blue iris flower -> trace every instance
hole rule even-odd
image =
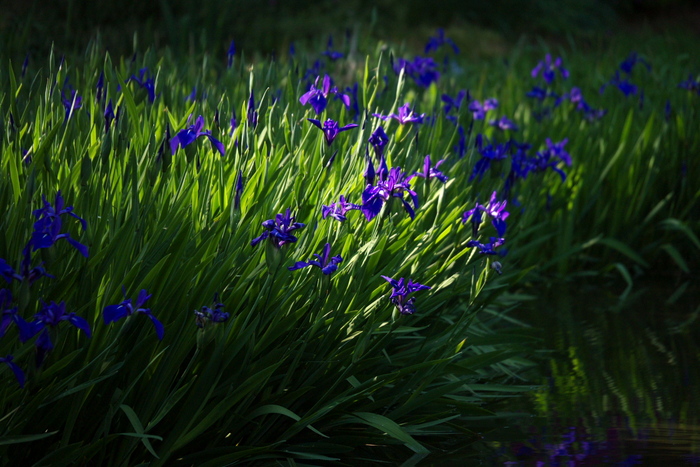
[[[328,101],[328,97],[332,94],[337,96],[349,110],[350,106],[350,98],[347,94],[343,94],[338,91],[337,87],[333,86],[330,76],[326,74],[323,79],[320,87],[318,87],[318,83],[320,76],[316,77],[315,83],[311,85],[309,90],[300,97],[299,102],[303,105],[310,104],[317,115],[320,115],[326,108]]]
[[[75,110],[82,108],[82,97],[78,95],[74,89],[70,89],[70,96],[66,96],[62,90],[62,103],[65,109],[65,118],[64,122],[68,120]]]
[[[378,160],[383,157],[384,149],[389,143],[389,139],[382,126],[380,126],[370,135],[369,142],[372,146],[375,152],[375,154]]]
[[[412,282],[410,279],[406,282],[403,277],[397,280],[390,277],[382,275],[381,277],[390,283],[393,288],[392,293],[390,298],[393,303],[401,314],[409,315],[415,313],[415,297],[407,297],[411,294],[417,291],[431,289],[430,286],[420,284],[416,282]]]
[[[232,40],[229,47],[227,54],[227,68],[231,68],[233,64],[233,60],[236,52],[235,42],[236,41]]]
[[[374,113],[372,115],[382,120],[395,119],[402,125],[409,123],[423,123],[426,114],[415,114],[411,109],[409,103],[406,103],[398,109],[398,114],[390,114],[386,116],[380,114]]]
[[[224,144],[212,136],[210,130],[203,130],[204,124],[204,118],[200,115],[194,124],[178,132],[175,136],[171,138],[169,143],[173,155],[177,152],[178,147],[185,147],[192,143],[201,136],[204,136],[208,138],[214,150],[224,157],[225,152]],[[188,118],[188,124],[191,119],[192,114]]]
[[[632,95],[636,95],[638,91],[638,87],[627,80],[624,80],[620,78],[619,72],[616,72],[609,82],[601,86],[600,91],[598,91],[602,94],[607,86],[615,86],[627,97]]]
[[[415,172],[410,176],[408,177],[407,181],[415,177],[420,177],[425,179],[428,181],[432,178],[436,178],[444,183],[447,181],[448,177],[441,172],[437,169],[445,160],[439,160],[433,167],[431,164],[431,160],[430,155],[426,155],[423,166],[423,172]]]
[[[491,218],[492,224],[496,230],[499,237],[505,236],[506,226],[505,220],[509,217],[509,212],[505,211],[507,201],[504,200],[500,202],[497,199],[497,192],[494,190],[488,203],[484,205],[477,203],[474,208],[463,213],[462,222],[465,223],[471,219],[472,229],[472,237],[477,238],[479,227],[482,222],[482,214],[485,214]]]
[[[512,131],[518,131],[518,128],[516,124],[505,116],[503,116],[499,119],[494,119],[489,121],[489,125],[493,126],[503,131],[509,130]]]
[[[288,243],[295,243],[298,239],[290,232],[305,227],[304,223],[294,222],[295,218],[291,215],[291,211],[288,207],[284,214],[277,214],[275,218],[264,221],[261,225],[266,229],[262,234],[251,241],[251,246],[254,247],[267,238],[277,249]]]
[[[342,127],[339,126],[338,122],[331,119],[327,119],[322,125],[318,119],[308,119],[308,121],[323,131],[326,142],[329,147],[332,144],[334,140],[339,134],[341,132],[349,130],[359,126],[356,124],[349,124]]]
[[[557,57],[557,59],[553,61],[550,54],[547,54],[544,61],[540,61],[531,72],[531,76],[534,78],[541,74],[546,83],[550,84],[555,80],[557,70],[559,72],[562,78],[567,79],[569,76],[569,72],[563,65],[562,57]]]
[[[41,332],[41,333],[35,344],[37,352],[36,357],[36,363],[38,367],[42,364],[47,353],[54,348],[47,326],[53,328],[57,327],[62,321],[66,321],[78,329],[84,332],[89,339],[91,336],[91,331],[89,325],[85,319],[77,315],[73,312],[69,313],[65,313],[65,301],[58,304],[52,301],[48,304],[44,303],[41,311],[34,316],[34,321],[28,323],[17,315],[15,319],[19,329],[20,341],[24,342]]]
[[[314,254],[317,258],[317,260],[309,260],[308,262],[300,261],[296,262],[293,266],[288,267],[289,271],[297,270],[306,267],[315,266],[321,269],[324,275],[329,275],[336,271],[339,263],[343,261],[342,255],[338,255],[331,257],[330,254],[331,247],[330,243],[326,243],[321,254]]]
[[[152,313],[149,308],[142,308],[145,302],[153,296],[144,289],[141,290],[135,304],[132,304],[132,300],[126,297],[126,291],[123,287],[123,294],[126,299],[119,304],[106,306],[103,310],[103,318],[106,325],[134,314],[142,314],[147,316],[153,323],[158,339],[162,341],[164,334],[164,326]]]
[[[199,310],[194,310],[195,318],[195,324],[200,328],[204,328],[209,322],[220,323],[227,321],[230,317],[229,313],[223,311],[224,307],[224,304],[219,302],[218,294],[215,294],[214,299],[214,303],[212,307],[204,306]]]
[[[437,70],[437,64],[431,57],[423,57],[417,56],[412,62],[401,58],[392,64],[394,71],[397,75],[403,70],[405,75],[411,77],[420,87],[429,87],[433,82],[437,82],[440,78],[440,74]]]
[[[347,202],[344,196],[341,195],[338,202],[331,203],[331,206],[322,205],[322,218],[325,219],[328,217],[330,217],[342,222],[346,220],[346,212],[353,210],[360,210],[361,206],[356,204]]]
[[[425,54],[439,50],[442,46],[447,45],[451,47],[455,54],[459,54],[460,50],[456,44],[452,39],[446,37],[445,33],[443,28],[439,28],[436,37],[430,37],[425,47]]]
[[[148,99],[150,103],[153,103],[157,97],[155,93],[155,80],[151,76],[150,71],[146,68],[142,68],[139,72],[139,77],[133,75],[126,80],[127,84],[132,81],[137,83],[139,86],[147,91]]]
[[[343,57],[345,55],[344,54],[334,49],[333,43],[333,39],[332,35],[328,38],[326,50],[322,54],[327,56],[332,60],[330,61],[335,61]]]
[[[21,388],[24,388],[25,380],[25,375],[21,369],[13,360],[14,357],[12,355],[8,355],[5,357],[0,357],[0,363],[5,363],[13,372]]]
[[[73,206],[64,207],[64,201],[60,191],[58,191],[55,200],[55,205],[53,206],[42,196],[44,207],[36,210],[32,214],[38,219],[34,224],[34,230],[28,246],[31,246],[33,251],[43,248],[51,247],[55,242],[61,239],[65,239],[81,253],[84,257],[88,257],[88,248],[84,245],[75,240],[67,233],[60,233],[62,225],[61,215],[67,214],[79,220],[83,230],[87,230],[87,222],[82,218],[73,213]]]
[[[471,101],[468,108],[470,112],[471,110],[474,120],[483,120],[485,117],[488,111],[496,109],[499,105],[498,101],[494,98],[485,99],[482,105],[478,100]]]
[[[471,97],[468,90],[460,90],[457,95],[453,98],[447,94],[442,94],[441,99],[445,104],[443,108],[445,114],[449,114],[453,108],[458,112],[463,100],[470,101]]]
[[[413,220],[415,216],[415,211],[418,207],[418,198],[416,192],[411,189],[410,181],[400,167],[394,167],[389,170],[380,169],[379,174],[380,178],[376,186],[368,185],[362,194],[362,211],[368,221],[370,221],[380,213],[382,206],[393,197],[400,198],[404,208]],[[409,194],[413,202],[413,208],[404,198],[405,193]]]

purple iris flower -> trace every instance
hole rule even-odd
[[[637,95],[638,87],[627,80],[620,79],[619,72],[616,72],[613,78],[606,84],[602,85],[599,92],[602,94],[607,86],[616,86],[627,98],[631,95]]]
[[[366,157],[367,165],[364,173],[362,174],[365,179],[367,184],[372,185],[374,184],[376,173],[372,160],[372,159],[367,152]]]
[[[398,109],[398,114],[391,114],[387,116],[384,116],[380,114],[373,113],[372,115],[382,120],[387,120],[392,118],[397,120],[401,124],[403,125],[407,123],[422,123],[425,117],[425,114],[416,115],[410,107],[409,103],[406,103]]]
[[[555,78],[557,70],[560,74],[566,80],[569,76],[569,72],[563,65],[562,57],[558,57],[553,62],[550,54],[547,54],[544,61],[540,61],[531,72],[531,77],[536,78],[541,73],[543,78],[547,84],[551,84]]]
[[[223,311],[224,307],[224,304],[218,301],[218,294],[215,294],[213,307],[204,306],[199,310],[194,310],[195,318],[195,324],[200,328],[204,328],[209,322],[220,323],[227,321],[230,317],[229,313]]]
[[[496,255],[500,253],[495,250],[501,246],[505,243],[505,239],[496,237],[490,237],[489,243],[484,244],[475,240],[471,240],[467,242],[467,247],[478,247],[479,253],[487,255]]]
[[[46,326],[56,327],[63,321],[68,321],[70,324],[84,332],[89,339],[91,336],[91,331],[89,325],[85,319],[77,315],[73,312],[69,313],[65,313],[65,302],[56,303],[52,301],[48,304],[44,303],[41,311],[34,316],[34,321],[27,323],[19,317],[18,324],[20,327],[20,338],[21,342],[25,342],[43,330],[42,334],[37,341],[37,346],[43,345],[46,350],[51,350],[53,347]]]
[[[452,39],[446,37],[445,33],[443,28],[439,28],[436,37],[430,37],[425,47],[425,53],[427,54],[431,52],[439,50],[442,46],[447,45],[451,47],[455,54],[459,54],[460,50]]]
[[[106,325],[134,314],[142,314],[147,316],[153,323],[158,339],[162,341],[164,334],[164,325],[154,316],[149,308],[142,308],[145,302],[153,296],[144,289],[141,290],[134,305],[130,298],[126,298],[126,291],[123,287],[123,294],[125,298],[120,304],[106,306],[103,310],[103,318]]]
[[[44,207],[36,210],[32,214],[38,219],[34,224],[34,230],[28,246],[31,245],[33,251],[43,248],[47,248],[52,246],[57,241],[64,238],[81,253],[84,257],[88,257],[88,248],[84,245],[71,238],[69,233],[60,233],[62,225],[61,216],[67,214],[79,220],[83,230],[87,230],[87,222],[82,218],[73,213],[73,206],[64,207],[64,201],[59,190],[56,195],[54,207],[42,196]]]
[[[310,260],[307,262],[299,261],[287,268],[291,271],[310,266],[315,266],[321,269],[324,275],[329,275],[336,271],[339,263],[343,261],[341,255],[330,257],[330,253],[331,247],[330,243],[326,243],[321,254],[314,254],[317,258],[317,260]]]
[[[321,54],[328,56],[332,61],[336,61],[344,56],[344,54],[338,51],[334,50],[333,49],[333,39],[332,35],[328,38],[326,51],[325,51]]]
[[[254,94],[255,93],[251,90],[248,104],[247,109],[247,113],[248,125],[253,128],[257,128],[259,114],[256,108]]]
[[[534,171],[543,171],[550,168],[556,172],[561,176],[563,182],[566,180],[566,174],[558,166],[559,162],[563,162],[568,166],[572,166],[572,159],[568,152],[564,148],[569,139],[565,139],[560,142],[554,143],[548,138],[546,140],[546,149],[537,153],[533,161],[532,162]]]
[[[231,68],[233,64],[233,60],[236,52],[235,42],[233,39],[230,44],[229,48],[227,52],[227,68]]]
[[[55,276],[47,273],[45,269],[41,265],[30,269],[31,263],[31,250],[30,252],[31,242],[29,242],[22,251],[24,258],[20,265],[21,275],[20,274],[21,280],[26,279],[31,286],[38,278],[44,277],[55,278]]]
[[[509,213],[505,210],[507,203],[506,199],[501,202],[497,201],[497,192],[493,191],[490,200],[485,206],[477,203],[474,208],[463,213],[462,222],[465,223],[471,219],[472,229],[472,237],[477,237],[479,227],[482,221],[482,213],[487,215],[492,219],[492,224],[496,230],[499,237],[505,236],[506,226],[505,220],[509,217]]]
[[[243,192],[244,186],[244,179],[242,174],[242,170],[239,169],[237,176],[235,189],[234,200],[234,209],[240,209],[240,199]]]
[[[510,147],[510,143],[501,143],[491,142],[484,136],[480,134],[477,135],[475,145],[482,157],[475,165],[469,180],[471,181],[478,176],[481,179],[485,173],[491,166],[492,163],[503,160],[507,158]]]
[[[532,168],[531,162],[527,152],[531,149],[531,145],[524,143],[519,143],[511,139],[511,148],[510,152],[511,156],[511,160],[510,169],[505,181],[503,192],[503,197],[508,198],[515,183],[519,179],[525,179]]]
[[[65,120],[66,122],[75,110],[82,108],[82,97],[78,95],[74,89],[70,89],[70,96],[68,97],[62,92],[62,102],[65,109]]]
[[[126,83],[133,81],[137,83],[140,87],[146,90],[148,95],[148,99],[150,103],[154,102],[156,98],[155,89],[155,80],[151,77],[150,72],[147,68],[142,68],[139,72],[139,77],[133,75],[126,80]]]
[[[410,188],[410,182],[400,167],[393,167],[387,172],[383,170],[379,171],[380,179],[376,186],[368,185],[365,189],[362,195],[362,211],[368,221],[370,221],[378,215],[383,205],[393,197],[399,198],[412,220],[415,216],[415,211],[418,207],[418,199],[417,194]],[[414,206],[412,207],[404,198],[405,192],[411,196]]]
[[[392,293],[390,298],[392,303],[396,306],[398,310],[401,314],[410,315],[415,312],[415,297],[408,298],[408,295],[417,291],[430,289],[432,287],[413,282],[409,279],[406,283],[403,277],[397,280],[383,275],[381,277],[390,283],[393,288]]]
[[[96,85],[96,99],[98,103],[103,102],[101,101],[105,98],[104,79],[104,72],[102,71],[99,76]]]
[[[404,69],[404,74],[410,77],[419,85],[423,87],[429,87],[432,82],[437,82],[441,74],[437,70],[437,65],[433,59],[429,57],[415,57],[413,62],[403,59],[399,59],[393,64],[393,68],[397,76]]]
[[[381,159],[383,155],[385,146],[389,144],[389,139],[382,126],[380,126],[370,135],[369,142],[372,146],[378,159]]]
[[[344,196],[341,195],[338,202],[333,202],[330,206],[322,205],[322,218],[325,219],[328,217],[330,217],[342,222],[346,220],[346,212],[353,210],[360,210],[361,206],[356,204],[347,202]]]
[[[493,110],[497,108],[499,104],[497,100],[492,98],[485,100],[483,104],[482,104],[477,100],[472,101],[469,105],[469,111],[471,111],[475,120],[484,120],[485,116],[488,111]]]
[[[624,61],[619,64],[619,69],[628,75],[631,75],[633,70],[637,63],[640,63],[646,67],[649,72],[651,70],[651,66],[648,61],[643,58],[639,56],[637,52],[632,52]]]
[[[261,225],[266,229],[262,234],[251,241],[251,246],[255,247],[263,240],[268,239],[277,248],[281,248],[284,244],[297,242],[297,238],[290,232],[305,227],[303,223],[294,222],[295,218],[291,214],[291,210],[287,208],[285,214],[277,214],[275,218],[264,221]]]
[[[315,76],[317,81],[318,80],[320,73],[322,69],[326,68],[326,63],[320,60],[315,60],[312,67],[307,69],[306,70],[303,77],[301,81],[306,81],[309,88],[311,85],[310,79]]]
[[[568,98],[571,103],[579,104],[584,101],[583,95],[581,90],[577,87],[572,87],[572,88],[569,93],[561,97],[564,98]]]
[[[177,151],[178,147],[184,148],[195,141],[198,137],[203,136],[208,137],[213,149],[220,153],[224,157],[225,151],[224,144],[212,136],[210,130],[203,130],[204,124],[204,118],[200,115],[196,120],[195,124],[179,131],[175,136],[171,138],[169,143],[173,156]],[[192,115],[188,116],[188,123],[190,122]]]
[[[196,101],[197,91],[196,86],[193,86],[192,91],[189,95],[185,97],[185,102],[192,102]]]
[[[4,278],[8,283],[12,283],[12,280],[15,279],[19,281],[23,281],[23,277],[15,272],[13,268],[2,258],[0,258],[0,276]],[[2,304],[2,301],[0,301],[0,304]]]
[[[0,363],[5,363],[13,372],[21,388],[24,388],[25,380],[25,375],[21,369],[13,360],[14,357],[12,355],[8,355],[5,357],[0,357]]]
[[[542,101],[550,97],[558,98],[559,97],[556,93],[537,86],[533,86],[533,87],[530,91],[526,93],[526,96],[532,98]]]
[[[470,99],[469,91],[465,90],[460,90],[457,95],[453,98],[447,94],[442,94],[441,99],[445,104],[443,108],[445,114],[449,114],[452,109],[459,110],[463,100],[469,101]]]
[[[359,126],[356,124],[349,124],[342,127],[339,127],[337,122],[331,119],[327,119],[322,125],[319,120],[307,118],[307,120],[323,131],[327,145],[330,146],[339,133]]]
[[[106,107],[104,112],[105,126],[105,132],[108,132],[112,122],[115,118],[115,114],[113,109],[112,100],[110,99]]]
[[[315,81],[311,86],[309,91],[302,95],[298,101],[303,105],[307,105],[309,102],[318,116],[326,109],[329,95],[333,94],[339,97],[348,109],[350,108],[350,97],[346,94],[340,94],[336,86],[332,86],[331,78],[326,74],[323,79],[321,88],[317,87],[320,76],[317,77]]]
[[[690,74],[687,80],[680,83],[678,85],[679,88],[685,89],[691,92],[696,92],[700,96],[700,78],[696,79]]]
[[[432,178],[436,178],[444,183],[447,181],[448,177],[441,172],[437,169],[445,160],[440,160],[433,166],[431,166],[431,160],[430,155],[426,155],[423,166],[423,173],[419,172],[415,172],[406,180],[408,181],[415,177],[420,177],[425,179],[428,181]]]
[[[589,121],[594,121],[600,119],[607,114],[607,109],[593,109],[586,101],[582,100],[577,104],[577,109],[583,113],[585,119]]]
[[[566,138],[558,143],[553,143],[548,137],[546,140],[547,150],[553,157],[557,157],[567,165],[570,166],[572,165],[572,161],[571,157],[568,152],[564,150],[564,146],[568,143],[568,139]]]
[[[23,250],[23,254],[24,258],[21,264],[21,274],[17,273],[4,259],[0,258],[0,275],[10,284],[14,279],[20,282],[27,279],[30,285],[35,281],[41,277],[46,277],[55,278],[46,272],[44,268],[40,266],[30,269],[31,263],[31,257],[30,248],[32,244],[31,241]],[[2,300],[0,297],[0,305],[2,304]]]
[[[87,321],[73,312],[69,313],[65,313],[65,301],[57,304],[53,301],[49,304],[44,303],[41,311],[34,316],[34,321],[28,323],[18,316],[16,318],[16,322],[19,329],[20,341],[25,342],[40,332],[41,334],[36,341],[35,345],[37,350],[36,361],[37,367],[42,364],[46,354],[48,352],[54,348],[47,326],[54,327],[58,326],[62,321],[66,321],[78,329],[83,331],[89,339],[91,337],[91,333],[89,325]]]
[[[518,131],[517,125],[505,116],[503,116],[499,119],[494,119],[489,121],[490,125],[504,131],[509,130],[514,131]]]

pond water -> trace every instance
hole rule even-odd
[[[541,348],[535,349],[539,363],[526,377],[536,390],[506,400],[495,409],[501,419],[475,421],[482,439],[474,443],[457,440],[442,443],[428,455],[407,456],[406,447],[379,446],[354,453],[343,465],[399,465],[403,467],[426,466],[552,466],[571,467],[601,465],[627,466],[640,465],[657,466],[700,465],[700,284],[665,279],[637,285],[630,291],[600,284],[579,283],[559,284],[529,293],[537,297],[508,315],[541,330]]]
[[[503,426],[483,435],[481,457],[473,463],[483,465],[534,466],[635,465],[700,465],[700,295],[697,284],[679,281],[670,284],[668,280],[645,283],[620,299],[621,291],[598,285],[573,284],[557,286],[538,294],[538,299],[518,313],[518,318],[543,330],[543,348],[552,350],[542,360],[539,373],[543,386],[541,390],[510,402],[504,409],[522,414],[506,418]],[[430,465],[431,461],[426,459],[421,465]]]

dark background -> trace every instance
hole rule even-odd
[[[303,44],[333,34],[338,38],[361,30],[363,35],[406,42],[408,46],[425,43],[426,37],[438,27],[457,29],[472,28],[491,31],[507,42],[525,33],[551,38],[584,37],[617,31],[622,24],[642,24],[648,22],[673,27],[678,24],[700,30],[700,0],[502,0],[491,2],[476,0],[447,0],[437,1],[415,0],[336,0],[314,1],[292,0],[126,0],[109,2],[90,0],[3,0],[0,4],[0,45],[11,54],[40,53],[48,50],[52,45],[65,52],[83,52],[88,42],[98,34],[103,45],[116,53],[128,53],[133,50],[134,33],[138,33],[140,46],[170,47],[175,51],[203,47],[215,47],[218,54],[234,38],[239,49],[264,53],[283,50],[292,42]]]

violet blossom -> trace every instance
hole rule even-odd
[[[322,125],[318,119],[312,119],[308,118],[307,120],[323,131],[326,142],[328,146],[330,146],[339,133],[345,131],[358,127],[358,124],[349,124],[339,128],[338,122],[331,119],[327,119]]]
[[[412,282],[410,279],[406,282],[403,277],[397,280],[390,277],[382,275],[381,277],[390,283],[393,289],[390,298],[391,301],[396,307],[401,314],[410,315],[415,312],[415,297],[407,297],[411,294],[418,291],[431,289],[430,286],[420,284],[416,282]]]

